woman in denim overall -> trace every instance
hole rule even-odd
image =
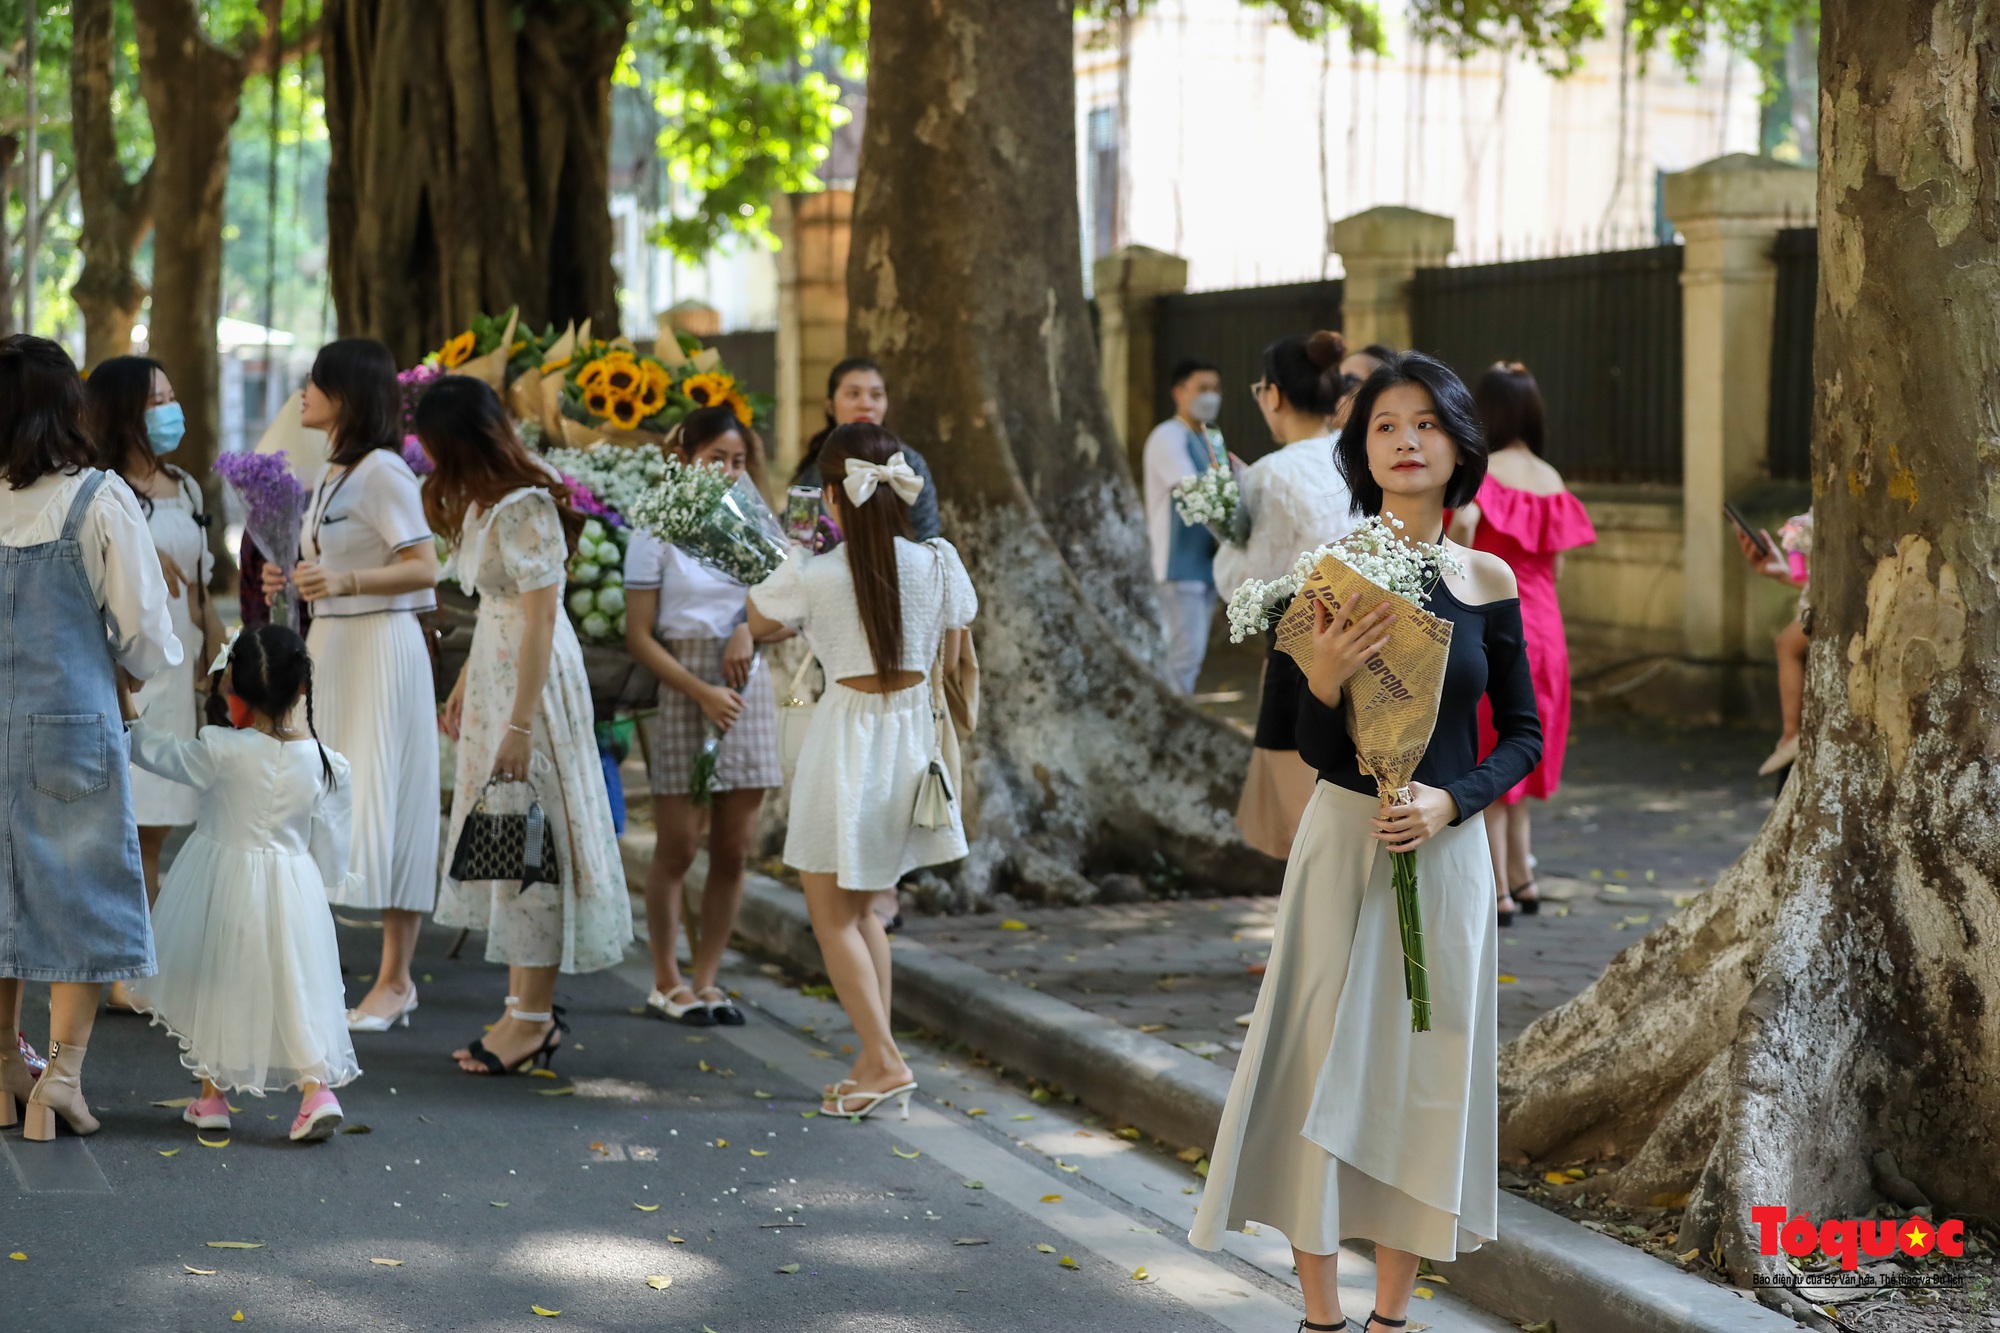
[[[73,409],[64,420],[55,356],[67,367],[70,387],[78,382],[66,354],[45,339],[0,339],[0,389],[25,390],[26,404],[4,413],[20,439],[0,439],[0,466],[11,458],[22,467],[3,479],[17,495],[80,478],[55,539],[0,548],[0,761],[6,775],[0,843],[0,1018],[12,1020],[24,981],[53,982],[50,1061],[39,1082],[32,1079],[11,1035],[0,1043],[0,1126],[15,1123],[17,1099],[26,1099],[25,1137],[50,1140],[58,1114],[78,1134],[98,1128],[80,1092],[80,1069],[103,983],[154,974],[153,944],[131,804],[128,756],[109,625],[85,564],[86,518],[101,488],[120,484],[63,456],[65,441],[84,442]],[[126,662],[146,675],[170,663],[164,637],[165,586],[148,538],[142,546],[127,539],[118,556],[124,587],[111,598]],[[4,374],[7,360],[27,363],[17,374]]]

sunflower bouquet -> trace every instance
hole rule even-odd
[[[586,434],[593,427],[621,433],[628,439],[658,440],[687,414],[704,407],[728,406],[746,427],[768,412],[768,405],[756,402],[722,366],[718,352],[685,335],[659,355],[641,354],[625,343],[579,342],[568,363],[559,406],[564,421],[577,423]],[[565,425],[564,433],[574,440],[579,433]]]

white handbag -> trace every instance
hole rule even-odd
[[[804,698],[807,676],[817,660],[813,654],[807,653],[803,657],[788,686],[785,698],[780,701],[778,709],[778,746],[783,775],[789,781],[795,774],[818,702]]]

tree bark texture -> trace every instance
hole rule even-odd
[[[222,513],[222,485],[212,468],[220,436],[219,357],[216,328],[221,306],[222,233],[231,136],[250,62],[246,52],[213,42],[204,32],[195,0],[133,0],[140,64],[140,82],[154,132],[155,156],[148,173],[149,204],[154,214],[152,303],[147,344],[166,370],[185,414],[186,434],[173,461],[201,480],[209,513]],[[220,524],[213,524],[208,536],[220,570],[234,570],[234,553],[227,550]]]
[[[1071,8],[1069,0],[877,0],[871,11],[869,110],[856,198],[849,276],[851,344],[882,361],[896,397],[894,426],[932,462],[948,535],[964,555],[982,597],[977,636],[987,700],[972,755],[971,857],[955,876],[962,904],[999,888],[1034,898],[1087,902],[1099,893],[1092,876],[1139,873],[1237,891],[1275,889],[1279,867],[1242,846],[1231,815],[1248,756],[1247,740],[1160,685],[1158,612],[1137,498],[1101,394],[1089,314],[1083,297],[1076,194]]]
[[[1752,847],[1703,899],[1617,959],[1599,983],[1525,1032],[1502,1056],[1502,1151],[1544,1160],[1615,1157],[1625,1164],[1602,1182],[1628,1204],[1691,1190],[1680,1241],[1717,1256],[1738,1282],[1783,1263],[1759,1254],[1750,1208],[1775,1203],[1825,1219],[1865,1211],[1886,1180],[1870,1163],[1885,1150],[1943,1214],[2000,1212],[2000,762],[2000,427],[1991,389],[2000,370],[2000,100],[2000,9],[1990,0],[1827,0],[1823,12],[1812,623],[1803,750],[1784,794]]]
[[[408,365],[466,327],[472,315],[519,306],[523,320],[535,326],[588,319],[601,336],[617,331],[618,313],[609,210],[610,78],[631,18],[627,0],[517,4],[512,0],[326,0],[321,38],[331,159],[327,184],[332,288],[342,334],[381,338]]]
[[[131,330],[148,293],[133,268],[136,252],[152,225],[150,168],[136,181],[127,180],[119,158],[112,107],[114,41],[112,0],[74,0],[71,71],[72,145],[83,221],[79,244],[85,264],[71,291],[85,324],[85,365],[130,351]]]

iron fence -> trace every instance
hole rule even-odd
[[[1163,420],[1174,412],[1168,380],[1173,366],[1186,357],[1214,363],[1221,372],[1223,401],[1218,423],[1232,452],[1250,462],[1275,448],[1248,387],[1261,376],[1261,354],[1266,345],[1286,335],[1341,328],[1343,283],[1338,279],[1303,283],[1172,295],[1157,300],[1153,320],[1156,395],[1154,420]]]
[[[1814,328],[1817,282],[1817,229],[1803,228],[1778,231],[1771,254],[1777,270],[1770,371],[1767,458],[1771,477],[1786,480],[1806,480],[1810,478],[1814,391]]]
[[[1680,483],[1682,472],[1682,251],[1678,245],[1502,264],[1420,270],[1411,288],[1413,345],[1447,362],[1470,384],[1495,361],[1521,361],[1535,374],[1547,408],[1547,459],[1569,478],[1580,481]]]

